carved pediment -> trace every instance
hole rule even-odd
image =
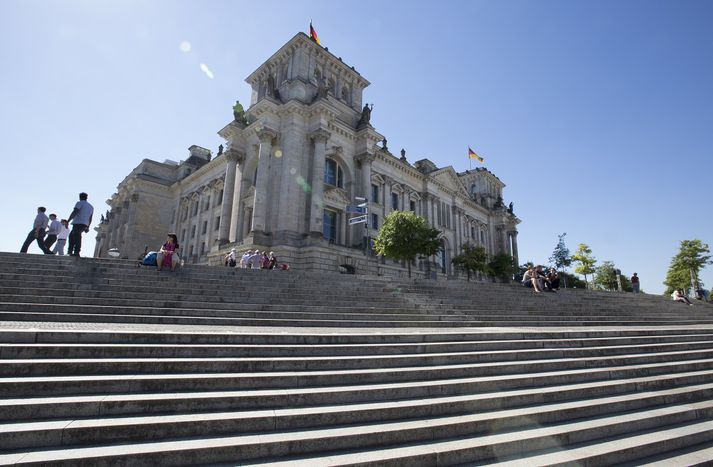
[[[338,206],[343,207],[350,203],[349,197],[346,191],[343,189],[335,187],[325,187],[324,194],[324,199],[325,203],[329,203]]]
[[[430,174],[434,179],[451,190],[456,192],[469,199],[470,196],[466,188],[453,168],[449,166],[439,170]]]

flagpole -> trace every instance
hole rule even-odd
[[[472,170],[472,159],[469,154],[468,156],[469,160],[469,170]],[[467,149],[469,149],[468,147]]]

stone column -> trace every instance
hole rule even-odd
[[[237,217],[237,211],[234,205],[234,196],[236,185],[237,168],[238,163],[242,163],[244,156],[233,149],[229,149],[225,154],[226,160],[226,170],[221,208],[219,232],[219,244],[222,245],[229,242],[236,237],[232,228],[232,219]]]
[[[195,257],[201,257],[200,245],[200,241],[203,235],[202,232],[202,223],[203,201],[203,189],[199,187],[197,199],[198,207],[195,223],[196,225],[196,234],[193,245],[194,245],[194,251]]]
[[[326,148],[326,144],[331,134],[322,128],[310,133],[310,137],[314,143],[314,150],[313,167],[311,181],[311,194],[309,230],[311,235],[321,237],[323,234],[323,200],[324,178],[324,172]]]
[[[269,176],[269,162],[272,150],[272,144],[277,135],[276,131],[266,128],[264,128],[257,133],[260,140],[258,159],[257,179],[255,189],[252,218],[252,231],[265,232],[266,226],[267,202],[267,187]]]
[[[518,231],[514,230],[515,231],[511,231],[512,247],[512,255],[514,259],[515,264],[519,265],[519,259],[517,243],[517,239]]]

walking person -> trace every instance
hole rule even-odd
[[[88,195],[83,192],[79,194],[79,200],[75,205],[73,212],[69,216],[68,221],[72,221],[73,226],[68,238],[68,254],[71,256],[79,256],[81,248],[81,241],[82,233],[88,233],[91,224],[93,213],[93,206],[87,201]]]
[[[49,215],[49,226],[47,232],[47,236],[44,241],[46,249],[45,254],[54,254],[51,249],[58,237],[58,234],[61,226],[60,221],[57,220],[57,215],[53,213]]]
[[[64,248],[66,244],[69,233],[68,222],[66,219],[62,219],[60,222],[59,232],[57,236],[57,241],[53,250],[52,249],[52,253],[60,256],[64,256]]]
[[[630,277],[630,281],[632,286],[633,293],[639,294],[640,290],[640,283],[639,278],[637,273],[635,272],[631,278]]]
[[[37,207],[37,214],[33,223],[33,227],[22,246],[20,252],[23,253],[27,253],[29,246],[35,240],[43,253],[52,254],[45,245],[44,240],[49,221],[48,217],[45,213],[47,209],[44,207]]]

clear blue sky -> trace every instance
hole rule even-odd
[[[485,157],[485,166],[507,184],[504,195],[522,221],[519,238],[521,262],[546,263],[562,231],[571,250],[587,242],[598,261],[611,260],[627,275],[638,271],[645,291],[661,293],[665,272],[681,240],[698,238],[713,245],[713,212],[711,201],[713,126],[713,2],[702,0],[553,0],[296,2],[77,0],[0,0],[0,104],[0,140],[3,146],[0,186],[6,230],[0,241],[0,250],[17,252],[30,227],[38,204],[66,218],[80,190],[88,192],[98,214],[117,185],[144,158],[182,160],[193,143],[215,150],[221,141],[216,132],[230,121],[233,101],[249,102],[249,88],[243,79],[297,32],[306,31],[311,18],[323,44],[373,83],[365,92],[365,101],[375,103],[371,123],[388,138],[391,149],[405,148],[410,161],[427,157],[440,166],[452,165],[458,172],[470,167],[465,151],[468,144]],[[701,275],[707,286],[713,285],[713,266]],[[84,253],[93,252],[94,238],[85,243]]]

